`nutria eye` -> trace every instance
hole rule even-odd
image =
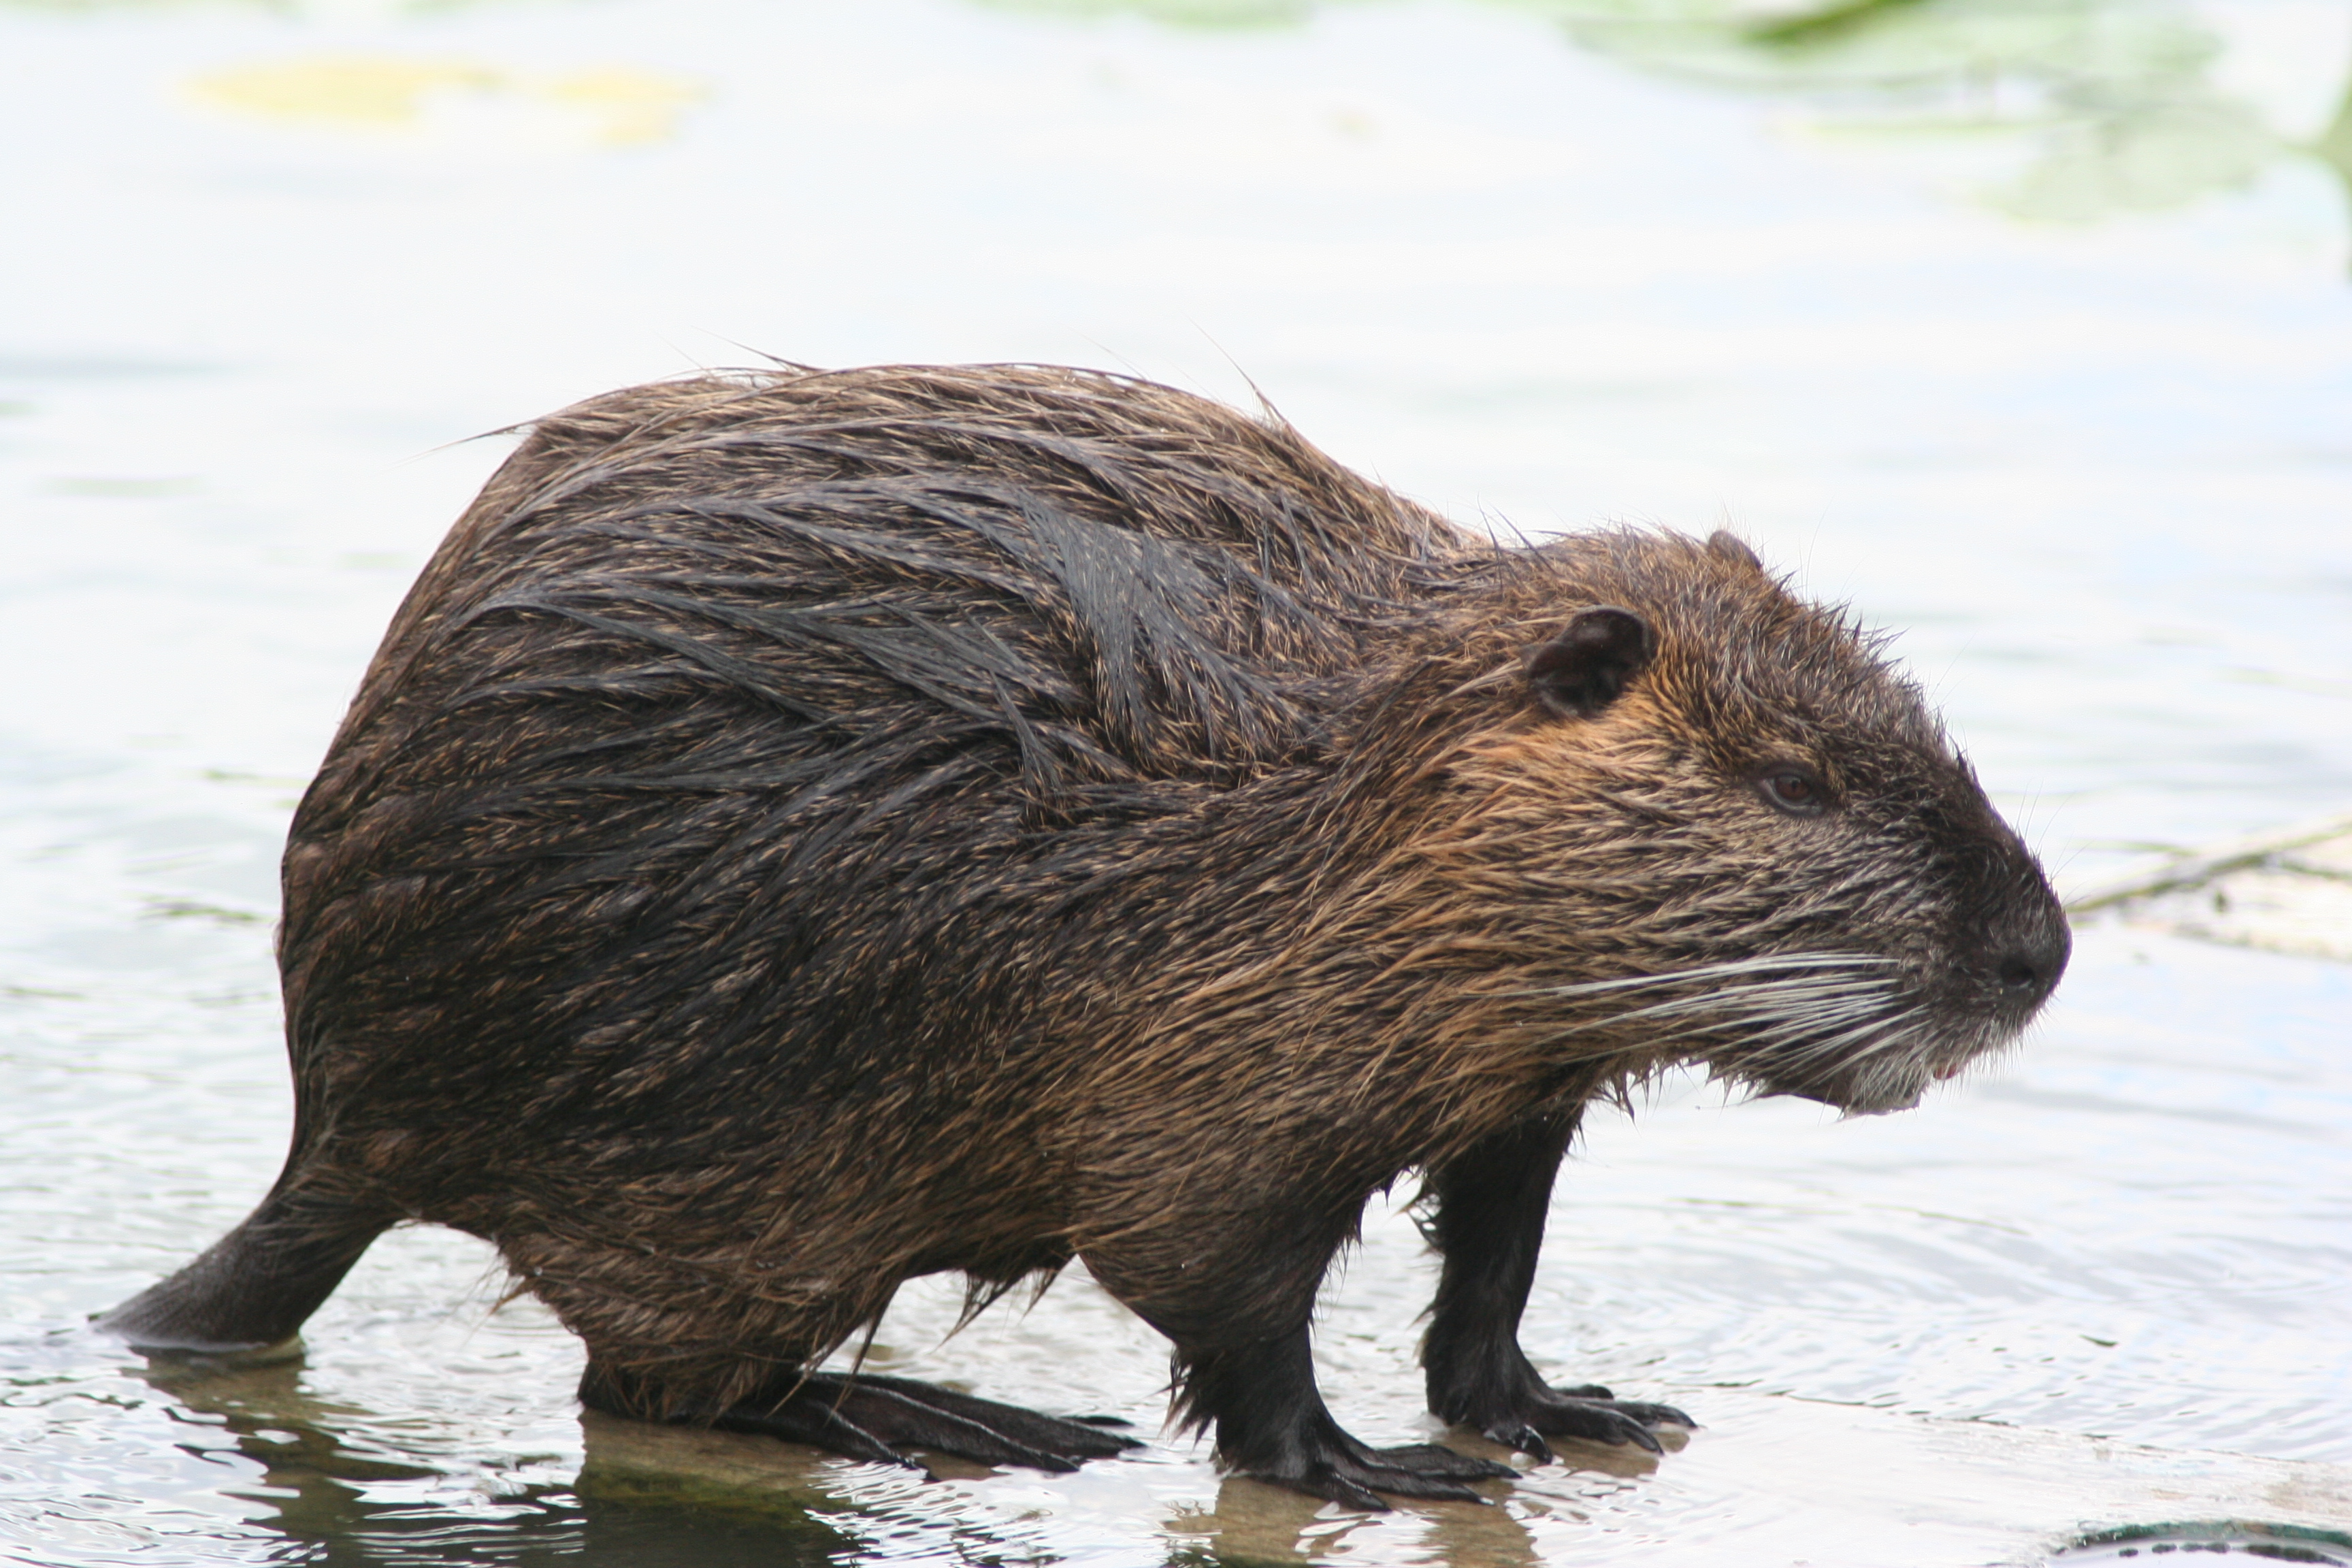
[[[1757,781],[1759,791],[1769,804],[1788,814],[1799,816],[1820,815],[1827,805],[1827,791],[1818,777],[1806,769],[1780,764],[1760,774]]]

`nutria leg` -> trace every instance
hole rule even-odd
[[[396,1215],[373,1213],[339,1196],[320,1196],[297,1177],[285,1175],[248,1217],[205,1252],[167,1279],[100,1317],[96,1326],[143,1351],[225,1352],[260,1348],[290,1339]]]
[[[1316,1294],[1336,1252],[1354,1228],[1363,1195],[1349,1206],[1312,1201],[1244,1167],[1233,1173],[1232,1185],[1255,1187],[1263,1206],[1234,1208],[1203,1226],[1172,1204],[1161,1206],[1169,1228],[1136,1227],[1113,1246],[1087,1248],[1080,1255],[1097,1283],[1174,1343],[1178,1420],[1189,1429],[1213,1428],[1216,1457],[1228,1470],[1361,1509],[1384,1510],[1378,1494],[1479,1501],[1465,1481],[1517,1475],[1511,1468],[1429,1444],[1376,1450],[1350,1436],[1333,1419],[1316,1385],[1309,1328]]]
[[[1455,1453],[1436,1444],[1375,1449],[1350,1436],[1331,1416],[1315,1384],[1307,1327],[1304,1324],[1288,1335],[1250,1345],[1183,1356],[1187,1404],[1195,1413],[1215,1418],[1217,1453],[1236,1472],[1365,1510],[1386,1510],[1377,1492],[1417,1498],[1483,1501],[1466,1481],[1517,1476],[1510,1467]]]
[[[906,1378],[814,1373],[795,1376],[776,1393],[722,1407],[664,1401],[642,1377],[605,1368],[592,1360],[579,1389],[582,1404],[607,1414],[763,1435],[826,1449],[857,1458],[920,1468],[903,1450],[924,1449],[987,1463],[1018,1465],[1055,1472],[1074,1471],[1084,1459],[1111,1457],[1139,1446],[1135,1440],[1102,1429],[1097,1421],[1060,1419]]]
[[[1519,1347],[1517,1331],[1533,1280],[1554,1178],[1578,1120],[1572,1115],[1523,1123],[1429,1171],[1428,1189],[1436,1208],[1424,1231],[1443,1258],[1443,1270],[1423,1349],[1430,1409],[1449,1422],[1475,1428],[1490,1439],[1545,1460],[1552,1458],[1543,1435],[1573,1436],[1662,1451],[1649,1426],[1664,1424],[1696,1426],[1691,1418],[1673,1406],[1620,1401],[1598,1384],[1555,1389],[1545,1384]]]

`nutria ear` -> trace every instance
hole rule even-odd
[[[1649,664],[1656,652],[1656,637],[1645,619],[1633,611],[1611,605],[1582,610],[1551,640],[1528,647],[1521,656],[1532,698],[1556,717],[1593,717],[1616,700],[1631,679]]]
[[[1727,531],[1718,530],[1710,535],[1706,542],[1707,552],[1720,558],[1760,571],[1763,563],[1750,546],[1742,540]]]

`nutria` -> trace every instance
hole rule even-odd
[[[885,1461],[917,1447],[1062,1469],[1127,1445],[1111,1432],[902,1379],[812,1370],[876,1321],[905,1279],[959,1270],[972,1309],[1073,1260],[1174,1343],[1176,1414],[1236,1470],[1366,1508],[1381,1493],[1452,1498],[1505,1468],[1433,1446],[1375,1451],[1338,1427],[1314,1385],[1308,1321],[1318,1285],[1373,1191],[1421,1171],[1443,1271],[1423,1352],[1433,1412],[1540,1458],[1548,1433],[1645,1444],[1679,1411],[1543,1384],[1516,1342],[1555,1173],[1585,1106],[1679,1062],[1765,1093],[1886,1112],[2021,1033],[2067,961],[2067,930],[2041,870],[1872,636],[1790,594],[1738,540],[1620,529],[1500,547],[1339,468],[1288,427],[1149,383],[1050,367],[972,367],[716,374],[599,396],[540,422],[451,532],[402,606],[290,830],[279,951],[298,1110],[287,1166],[251,1218],[105,1323],[141,1347],[219,1350],[290,1337],[386,1226],[427,1220],[485,1237],[590,1350],[582,1398],[611,1413],[761,1431]]]

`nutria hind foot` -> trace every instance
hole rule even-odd
[[[1467,1482],[1496,1479],[1517,1479],[1518,1473],[1509,1466],[1465,1455],[1433,1443],[1375,1449],[1353,1437],[1327,1418],[1306,1442],[1287,1446],[1277,1457],[1235,1465],[1234,1472],[1365,1510],[1386,1511],[1389,1506],[1379,1494],[1426,1500],[1486,1502]]]
[[[1074,1471],[1083,1460],[1112,1457],[1142,1445],[1103,1427],[1125,1423],[1111,1417],[1058,1418],[908,1378],[813,1373],[798,1378],[780,1398],[762,1397],[717,1410],[690,1405],[668,1406],[656,1419],[776,1437],[857,1458],[927,1471],[907,1450],[929,1450],[987,1464],[1017,1465],[1052,1472]],[[592,1363],[580,1386],[583,1405],[614,1415],[646,1419],[649,1405],[635,1380],[608,1373]]]

